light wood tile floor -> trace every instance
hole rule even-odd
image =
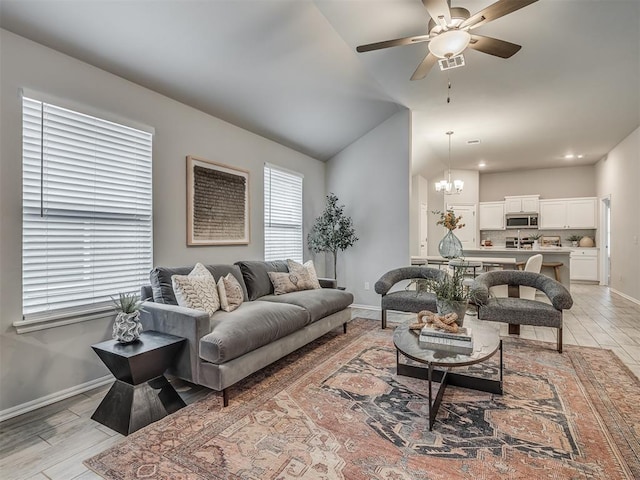
[[[0,423],[0,478],[4,480],[88,480],[101,478],[86,468],[81,461],[98,453],[121,440],[121,435],[93,421],[90,417],[110,387],[105,386]],[[565,314],[564,343],[610,349],[640,378],[640,306],[610,292],[608,288],[594,285],[573,284],[570,289],[575,302],[573,308]],[[209,394],[218,395],[207,389],[176,380],[174,384],[186,403],[192,403]],[[555,331],[549,328],[524,326],[521,331],[521,337],[555,343]],[[354,309],[352,316],[370,318],[379,325],[380,311]],[[390,322],[407,319],[409,314],[389,313]],[[501,325],[502,333],[507,336],[507,325]]]

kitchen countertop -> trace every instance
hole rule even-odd
[[[569,253],[579,247],[556,247],[552,246],[540,247],[537,249],[527,249],[507,248],[503,246],[498,246],[484,247],[480,247],[472,248],[465,248],[464,251],[467,252],[494,252],[499,253],[508,252],[513,254],[518,253],[540,253],[544,254],[545,252],[550,253]]]

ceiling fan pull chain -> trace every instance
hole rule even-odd
[[[448,79],[448,87],[447,98],[447,102],[449,105],[451,98],[450,99],[451,90],[451,82],[449,78]]]

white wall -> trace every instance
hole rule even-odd
[[[521,170],[511,172],[485,173],[480,173],[479,184],[480,192],[479,197],[481,202],[492,201],[503,201],[505,196],[537,194],[546,199],[555,198],[592,197],[596,195],[596,174],[594,166],[584,166],[566,167],[549,169]]]
[[[354,294],[356,304],[380,307],[380,297],[372,288],[381,275],[393,268],[409,265],[410,259],[409,247],[410,155],[411,118],[408,110],[395,115],[369,132],[331,159],[327,167],[327,189],[337,195],[341,204],[345,205],[345,213],[352,217],[359,241],[339,256],[338,273],[339,284],[344,285]],[[369,282],[370,290],[364,290],[364,282]]]
[[[324,207],[325,185],[325,164],[84,63],[5,31],[1,29],[0,46],[1,101],[0,194],[1,220],[0,255],[0,411],[91,381],[108,373],[89,346],[110,337],[111,322],[109,318],[18,335],[11,323],[21,318],[21,102],[17,91],[22,87],[62,99],[69,103],[150,126],[155,128],[153,153],[154,237],[154,264],[159,265],[185,265],[201,261],[207,263],[228,263],[243,259],[259,259],[263,257],[263,162],[269,162],[304,173],[304,222],[306,232]],[[250,170],[251,242],[248,246],[213,247],[186,247],[185,157],[190,154]]]
[[[640,127],[623,140],[603,159],[595,165],[597,180],[597,196],[600,198],[611,195],[611,288],[640,302],[640,209]]]

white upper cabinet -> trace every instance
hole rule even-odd
[[[531,213],[538,212],[539,204],[539,195],[529,195],[525,196],[505,196],[505,214],[518,213]]]
[[[505,202],[481,202],[479,205],[479,230],[505,230]]]
[[[540,200],[539,205],[539,229],[593,229],[597,228],[597,199],[592,197],[586,198],[576,198],[545,200]]]

